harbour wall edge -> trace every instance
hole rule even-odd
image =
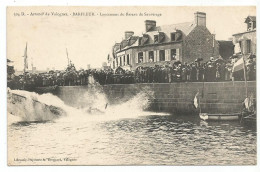
[[[150,105],[149,110],[160,112],[183,113],[198,113],[199,110],[194,107],[194,96],[199,92],[198,96],[200,103],[202,112],[207,113],[227,113],[240,112],[243,108],[242,103],[246,97],[246,83],[243,81],[237,81],[233,82],[202,82],[158,83],[120,84],[103,85],[103,91],[111,104],[124,102],[140,92],[152,91],[153,95],[150,99]],[[35,89],[36,92],[41,93],[51,92],[56,95],[67,104],[74,107],[84,106],[84,99],[80,99],[90,87],[87,86],[61,86],[53,88],[39,87]],[[256,97],[256,81],[247,81],[248,89],[248,95],[252,94],[255,99]]]

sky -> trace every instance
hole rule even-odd
[[[227,7],[220,6],[212,7],[201,7],[195,6],[193,7],[7,7],[7,58],[13,61],[13,64],[16,70],[22,70],[24,62],[23,58],[26,41],[28,45],[27,53],[28,57],[29,69],[31,69],[31,64],[39,70],[43,70],[55,68],[57,70],[64,69],[67,65],[67,60],[66,49],[67,47],[69,57],[76,67],[76,69],[86,69],[89,63],[93,67],[101,67],[102,62],[106,62],[107,56],[111,51],[114,43],[122,41],[125,31],[134,31],[136,36],[145,32],[144,20],[156,20],[157,26],[194,21],[194,13],[198,11],[206,13],[206,23],[207,27],[211,33],[216,33],[216,40],[227,40],[232,37],[232,34],[242,32],[246,30],[245,18],[249,15],[256,15],[256,7],[231,6]],[[72,16],[78,12],[86,14],[93,13],[96,16]],[[52,12],[57,13],[67,13],[68,16],[62,16],[52,15]],[[120,16],[106,16],[103,14],[117,14]],[[160,14],[156,16],[145,16],[145,14]],[[137,16],[130,15],[126,16],[126,13],[131,14],[137,14]],[[20,16],[24,12],[25,16]],[[36,13],[40,15],[30,15]],[[143,16],[138,15],[142,12]],[[121,13],[125,15],[120,17]]]

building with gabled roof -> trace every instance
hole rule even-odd
[[[119,43],[117,43],[113,46],[112,51],[113,57],[112,68],[116,68],[120,66],[127,69],[134,69],[139,66],[154,66],[157,64],[163,65],[176,62],[174,61],[189,62],[187,63],[193,62],[198,58],[203,58],[204,60],[208,60],[212,57],[219,57],[219,45],[215,39],[215,35],[210,33],[206,26],[206,13],[200,12],[196,12],[194,15],[194,21],[176,24],[159,26],[156,25],[156,21],[152,20],[145,20],[145,32],[141,35],[134,35],[134,31],[126,31],[124,40]]]
[[[247,25],[247,31],[255,30],[256,28],[256,16],[248,16],[245,20],[244,24],[245,22]]]
[[[247,25],[247,27],[245,31],[240,33],[233,34],[233,44],[236,45],[236,44],[239,45],[242,54],[249,54],[256,55],[256,46],[257,48],[256,41],[256,16],[249,16],[245,19],[244,23],[248,24]]]

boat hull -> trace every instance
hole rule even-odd
[[[243,117],[243,121],[248,123],[248,122],[252,123],[256,123],[257,119],[256,112],[243,112],[242,117]]]
[[[8,112],[9,112],[14,115],[16,115],[18,109],[25,110],[26,108],[30,109],[31,108],[41,110],[46,113],[49,112],[54,115],[52,116],[55,117],[61,117],[59,116],[68,114],[61,108],[56,106],[46,104],[33,99],[28,99],[27,97],[17,94],[9,92],[8,91],[7,102],[9,103],[8,108]],[[24,106],[27,105],[28,107]]]
[[[226,114],[213,114],[205,113],[201,113],[199,114],[201,119],[205,120],[209,121],[207,120],[218,121],[228,121],[239,120],[241,115],[240,113]]]

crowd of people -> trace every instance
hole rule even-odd
[[[143,83],[161,83],[182,82],[208,82],[229,81],[234,80],[239,81],[244,80],[244,71],[242,70],[232,73],[233,65],[236,61],[236,59],[230,60],[232,61],[227,62],[221,59],[214,60],[212,57],[208,62],[203,62],[202,63],[203,59],[197,59],[196,61],[189,64],[186,63],[176,62],[172,65],[159,66],[151,67],[141,67],[137,68],[135,75],[136,82]],[[254,60],[248,59],[246,66],[247,70],[247,80],[251,81],[256,79],[256,64]]]
[[[209,61],[203,63],[203,59],[199,59],[189,64],[178,61],[172,64],[150,66],[150,67],[139,66],[133,71],[123,69],[119,66],[115,71],[112,69],[100,70],[102,69],[76,70],[73,64],[69,65],[65,71],[51,71],[43,73],[29,73],[27,72],[22,75],[16,76],[14,74],[8,82],[8,87],[15,89],[32,89],[36,87],[59,86],[64,86],[89,85],[89,76],[92,76],[100,85],[111,84],[121,84],[144,83],[161,83],[184,82],[208,82],[227,81],[231,81],[233,76],[237,80],[244,80],[244,73],[240,71],[236,74],[232,73],[233,62],[226,62],[221,59],[214,60],[212,57]],[[256,80],[256,64],[254,60],[248,59],[246,66],[247,68],[247,80]]]

